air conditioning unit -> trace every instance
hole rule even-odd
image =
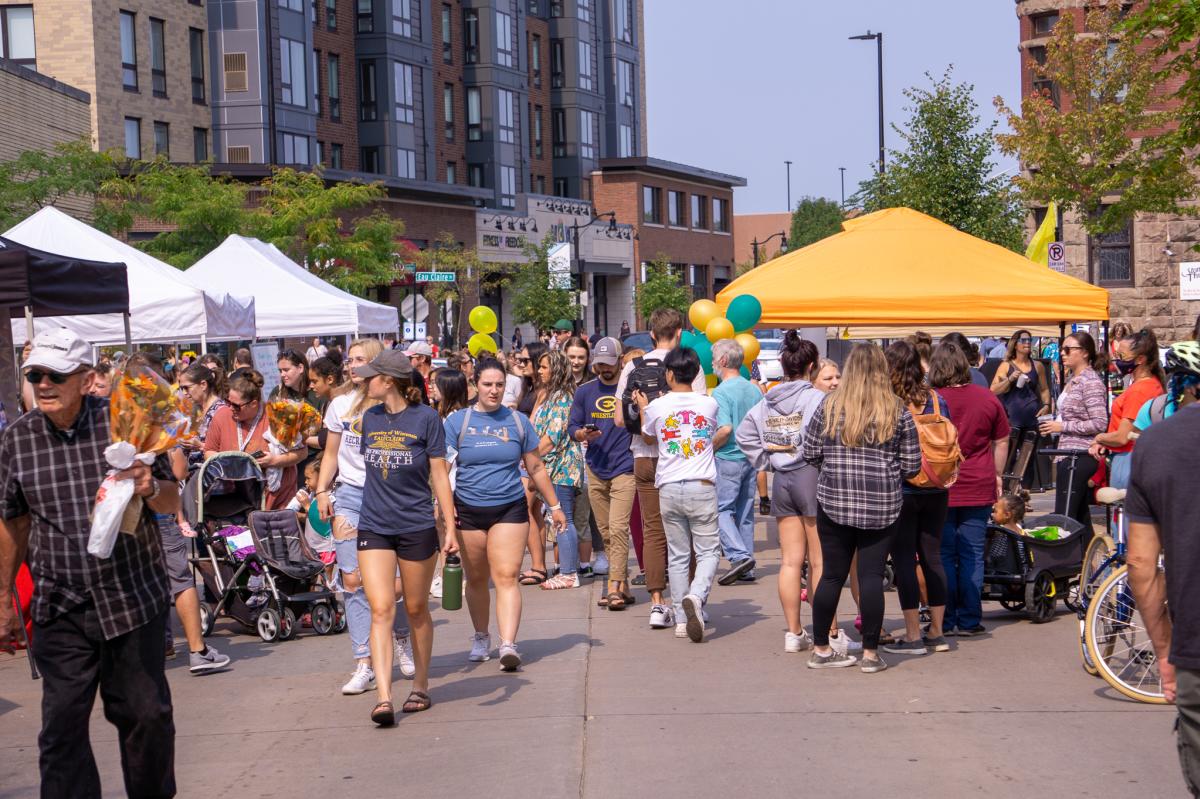
[[[247,62],[247,53],[226,53],[223,58],[224,72],[224,84],[226,92],[248,91]]]

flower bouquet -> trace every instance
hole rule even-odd
[[[197,402],[181,389],[175,397],[179,412],[188,419],[187,431],[180,437],[180,442],[192,442],[198,446],[200,430],[205,414],[204,406]]]
[[[318,434],[322,424],[321,414],[310,404],[300,401],[278,399],[268,403],[266,409],[268,430],[264,437],[267,442],[271,455],[282,455],[303,447],[305,438]],[[282,467],[268,467],[265,474],[268,492],[279,491],[282,479]]]
[[[111,468],[98,490],[87,549],[90,555],[102,558],[110,556],[119,531],[134,532],[142,509],[142,501],[131,502],[135,487],[133,478],[116,478],[117,472],[130,468],[138,461],[149,466],[158,455],[166,451],[189,433],[191,418],[180,409],[177,398],[166,381],[151,369],[136,362],[124,370],[113,389],[110,404],[112,443],[105,449],[105,458]]]

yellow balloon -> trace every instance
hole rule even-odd
[[[760,345],[754,334],[747,332],[743,332],[738,334],[734,337],[735,341],[742,347],[744,355],[744,363],[749,364],[755,360],[760,351]]]
[[[496,353],[497,346],[493,338],[489,335],[482,333],[476,333],[468,340],[468,351],[472,357],[478,357],[481,352],[487,352]]]
[[[711,300],[705,299],[694,301],[689,310],[689,319],[695,329],[702,331],[706,330],[710,322],[714,319],[720,317],[720,310],[716,303]]]
[[[711,389],[715,388],[720,382],[718,376],[715,374],[709,374],[705,376],[707,388]]]
[[[706,337],[710,342],[714,343],[722,339],[731,338],[734,336],[734,328],[732,324],[728,319],[719,316],[710,320],[704,329]]]

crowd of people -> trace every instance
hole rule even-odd
[[[497,658],[503,672],[521,669],[522,586],[557,592],[601,581],[597,605],[617,613],[648,595],[647,624],[698,644],[717,632],[708,608],[713,589],[757,580],[755,513],[774,517],[781,559],[778,581],[786,653],[808,652],[807,667],[884,671],[883,653],[910,657],[951,650],[947,637],[983,634],[981,597],[987,524],[1010,518],[1021,496],[1003,496],[1006,477],[1020,483],[1014,451],[1056,437],[1075,467],[1056,484],[1057,511],[1090,525],[1090,487],[1128,485],[1137,436],[1200,397],[1200,342],[1177,342],[1162,357],[1153,330],[1127,331],[1101,348],[1087,331],[1065,336],[1056,362],[1038,359],[1029,332],[1016,331],[996,359],[960,334],[854,345],[841,368],[792,330],[779,348],[783,379],[769,386],[743,377],[744,351],[733,339],[714,343],[709,377],[694,349],[680,347],[683,316],[664,308],[649,316],[652,350],[625,349],[617,338],[584,339],[565,324],[545,341],[516,342],[510,353],[445,352],[427,340],[394,347],[373,338],[279,352],[277,388],[268,396],[247,350],[236,350],[228,368],[217,355],[120,353],[93,364],[91,346],[64,329],[42,333],[23,352],[22,405],[0,439],[0,645],[10,644],[14,625],[9,603],[15,569],[28,557],[34,581],[34,655],[46,678],[41,770],[48,785],[77,770],[95,780],[85,722],[98,683],[122,738],[127,784],[167,789],[173,731],[169,692],[156,651],[176,651],[166,613],[175,604],[195,674],[224,670],[230,659],[204,642],[188,555],[192,531],[179,506],[180,485],[208,457],[233,450],[251,454],[268,476],[267,509],[315,507],[330,524],[329,553],[344,605],[352,667],[342,694],[377,693],[370,718],[382,727],[433,705],[429,668],[434,632],[429,599],[442,597],[439,563],[460,557],[472,636],[462,654],[471,663]],[[158,372],[203,410],[198,436],[154,461],[128,470],[147,506],[134,536],[123,536],[107,562],[84,554],[90,508],[106,468],[109,416],[105,399],[124,365],[133,360]],[[306,401],[323,414],[323,429],[288,450],[271,443],[264,406],[275,398]],[[950,480],[931,469],[930,425],[952,430],[957,457]],[[891,561],[904,628],[884,630],[884,573]],[[393,667],[413,683],[403,703],[392,700]],[[838,614],[847,581],[856,612]]]

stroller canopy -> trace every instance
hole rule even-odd
[[[242,517],[262,507],[265,485],[264,475],[257,463],[249,454],[241,452],[226,452],[212,456],[189,478],[183,499],[183,508],[186,518],[193,524],[212,519],[232,519]]]

